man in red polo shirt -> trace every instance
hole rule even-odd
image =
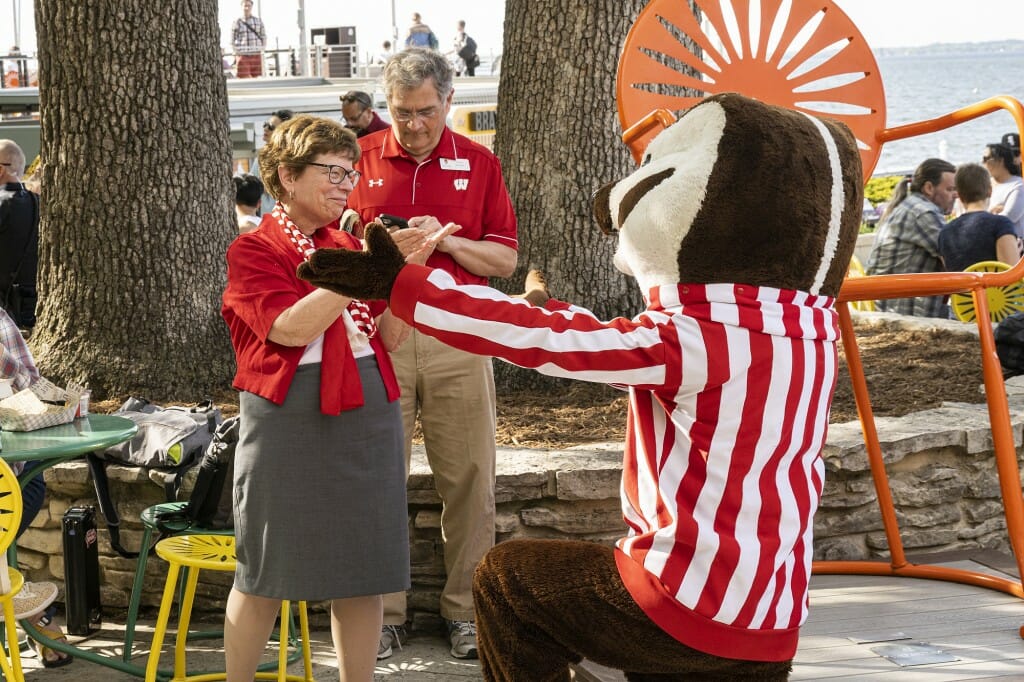
[[[363,154],[357,166],[364,180],[349,197],[349,206],[359,212],[363,225],[385,213],[407,218],[412,226],[458,224],[462,229],[440,242],[426,264],[449,272],[458,282],[486,284],[489,277],[509,277],[517,266],[517,223],[498,160],[489,150],[448,128],[445,121],[452,103],[452,69],[445,57],[433,50],[413,47],[393,56],[384,67],[383,81],[392,127],[359,139]],[[391,356],[401,386],[407,462],[411,452],[411,436],[417,413],[420,418],[428,459],[443,506],[441,519],[447,579],[441,596],[440,610],[447,623],[452,656],[476,658],[476,641],[472,589],[473,570],[494,541],[495,396],[491,359],[470,355],[414,331],[409,340]],[[405,623],[405,594],[385,596],[384,623],[378,658],[390,657],[397,626]]]

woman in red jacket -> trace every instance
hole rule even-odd
[[[361,249],[360,241],[336,227],[349,195],[360,177],[353,167],[361,152],[354,135],[334,120],[300,115],[277,128],[259,155],[263,184],[278,202],[255,231],[238,236],[228,251],[228,282],[222,308],[238,361],[234,385],[240,392],[241,433],[235,460],[234,502],[238,568],[227,604],[225,630],[226,667],[229,680],[252,680],[283,599],[331,602],[332,632],[343,680],[371,680],[382,617],[381,595],[410,587],[403,440],[398,388],[388,354],[404,340],[410,329],[390,314],[384,301],[359,301],[311,286],[295,277],[296,267],[319,248]],[[424,262],[435,239],[427,242],[425,230],[413,228],[395,236],[405,254],[421,249],[410,260]]]

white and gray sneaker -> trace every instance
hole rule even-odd
[[[451,646],[450,652],[453,657],[459,659],[477,659],[477,648],[476,629],[474,621],[447,621],[449,639]]]
[[[393,655],[393,647],[397,646],[400,651],[402,647],[399,636],[399,626],[384,625],[381,632],[377,655],[377,660],[387,659]]]

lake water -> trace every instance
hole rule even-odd
[[[885,89],[887,109],[886,127],[891,128],[899,125],[933,118],[996,95],[1009,95],[1024,102],[1024,52],[988,55],[970,54],[883,56],[877,58]],[[986,143],[999,142],[1003,134],[1017,128],[1009,113],[1001,110],[975,120],[958,125],[941,132],[884,144],[875,174],[911,170],[924,159],[930,157],[944,158],[956,164],[970,161],[979,163]]]

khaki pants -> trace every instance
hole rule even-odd
[[[413,430],[417,414],[421,422],[427,456],[437,491],[443,503],[441,521],[447,579],[440,598],[440,615],[449,620],[475,620],[472,590],[473,571],[484,555],[494,544],[495,422],[495,395],[492,358],[472,355],[450,347],[414,330],[409,339],[391,355],[402,393],[401,402],[406,441],[406,471],[408,475]],[[392,593],[384,597],[384,623],[392,626],[406,621],[405,593]]]

